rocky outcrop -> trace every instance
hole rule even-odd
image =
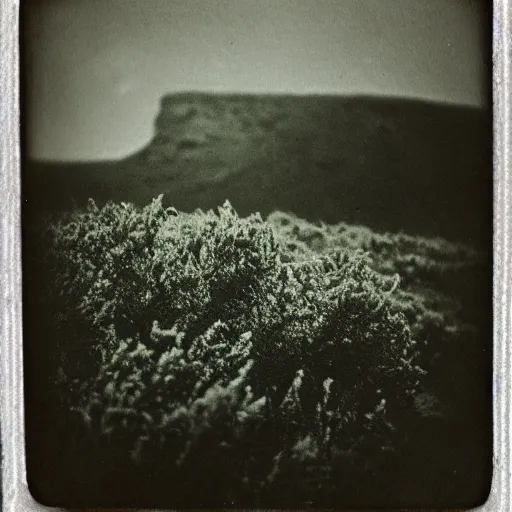
[[[155,123],[155,135],[147,149],[146,156],[148,161],[158,163],[178,160],[185,155],[190,157],[195,151],[227,145],[247,147],[248,143],[257,143],[272,135],[277,123],[288,115],[290,99],[285,97],[231,96],[221,96],[189,93],[166,96],[162,99],[160,111]]]
[[[386,113],[375,107],[373,101],[363,102],[340,97],[314,96],[244,95],[218,95],[199,93],[185,93],[165,96],[161,102],[161,108],[155,123],[155,135],[144,153],[147,160],[153,163],[174,162],[184,157],[193,158],[206,148],[215,148],[227,158],[226,146],[236,147],[243,146],[247,150],[258,145],[285,145],[299,140],[314,161],[329,162],[345,153],[348,146],[351,152],[362,153],[372,138],[394,130],[393,120],[386,119]]]

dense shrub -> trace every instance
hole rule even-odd
[[[432,239],[402,234],[377,233],[365,227],[340,223],[336,225],[314,225],[284,212],[275,212],[267,218],[278,234],[281,241],[297,257],[310,258],[312,254],[326,254],[342,250],[350,252],[363,251],[368,257],[368,265],[379,274],[399,277],[399,284],[390,299],[392,309],[402,312],[406,317],[415,339],[420,346],[419,351],[420,366],[429,370],[433,369],[434,359],[439,358],[440,352],[444,352],[444,362],[452,365],[451,372],[445,367],[438,376],[453,373],[454,360],[446,353],[451,349],[460,352],[459,341],[465,340],[465,350],[469,350],[469,339],[474,338],[476,326],[482,326],[488,318],[488,311],[483,307],[486,303],[485,295],[489,290],[481,285],[490,282],[490,261],[482,254],[470,247],[449,242],[443,239]]]
[[[350,470],[354,475],[374,470],[386,454],[400,449],[404,437],[400,420],[411,410],[425,372],[418,364],[418,349],[436,329],[462,328],[453,295],[433,291],[440,273],[458,274],[460,260],[471,258],[477,266],[479,258],[468,250],[437,241],[379,235],[345,226],[314,226],[277,212],[265,222],[258,214],[242,219],[227,202],[215,212],[179,213],[172,208],[164,208],[160,198],[141,210],[131,205],[110,203],[100,209],[91,202],[85,212],[75,213],[53,224],[49,231],[51,246],[48,260],[55,343],[61,356],[60,369],[66,408],[71,408],[99,455],[147,471],[156,467],[179,488],[184,504],[194,496],[198,503],[256,503],[293,493],[298,481],[302,487],[299,503],[318,499],[319,482],[337,486]]]

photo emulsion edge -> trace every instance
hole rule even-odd
[[[27,510],[29,501],[19,505],[25,483],[22,437],[22,391],[15,384],[21,385],[21,298],[17,293],[21,293],[20,274],[12,274],[13,264],[20,264],[20,247],[11,241],[19,239],[19,202],[11,200],[19,185],[19,170],[12,172],[19,164],[17,117],[10,108],[17,108],[18,103],[15,84],[18,70],[16,61],[8,61],[12,75],[3,74],[9,82],[1,82],[6,94],[2,94],[3,101],[10,101],[8,122],[12,131],[3,130],[2,135],[6,137],[5,153],[9,158],[2,158],[3,172],[2,194],[11,199],[3,203],[4,210],[11,220],[18,223],[18,228],[11,226],[11,232],[1,233],[4,237],[2,269],[7,278],[3,306],[5,311],[2,324],[4,331],[2,343],[9,342],[8,350],[2,350],[2,358],[7,354],[11,357],[3,361],[2,384],[4,390],[2,398],[2,443],[4,452],[3,469],[4,500],[7,506],[16,506]],[[507,132],[505,123],[506,115],[510,107],[504,103],[506,95],[500,85],[506,81],[500,73],[505,67],[502,60],[505,56],[503,42],[506,36],[507,17],[502,15],[505,7],[501,3],[495,10],[495,31],[494,35],[495,75],[494,99],[495,103],[495,243],[495,288],[494,292],[495,316],[495,346],[494,350],[495,364],[494,396],[495,408],[495,443],[495,464],[492,493],[488,505],[499,503],[498,509],[507,508],[508,495],[504,495],[496,488],[507,489],[507,480],[498,478],[500,468],[509,463],[507,458],[499,455],[500,446],[507,447],[503,441],[508,434],[506,420],[506,403],[509,386],[508,371],[500,351],[507,333],[501,326],[509,327],[507,321],[506,307],[510,307],[510,291],[507,287],[506,278],[507,274],[506,243],[509,227],[507,219],[509,190],[504,167],[507,157],[506,141],[501,143],[500,132],[503,139]],[[10,37],[3,46],[13,50],[13,59],[17,57],[12,31],[17,25],[17,5],[11,5],[2,10],[2,22],[8,26],[8,30],[2,30],[2,38]],[[503,297],[508,297],[507,305],[502,302]],[[18,367],[12,368],[13,362],[18,361]],[[9,280],[17,275],[17,281]],[[497,366],[503,369],[496,373]],[[26,500],[32,499],[25,493]],[[10,19],[5,13],[11,13]],[[13,412],[19,414],[15,418]],[[496,276],[501,271],[501,277]]]

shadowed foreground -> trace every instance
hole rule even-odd
[[[436,239],[377,233],[367,228],[341,223],[330,225],[312,224],[276,211],[264,221],[258,213],[241,219],[229,203],[215,211],[186,214],[163,206],[161,198],[140,210],[129,204],[89,205],[87,210],[54,221],[50,230],[41,230],[39,252],[30,252],[28,278],[33,290],[27,297],[27,404],[29,485],[36,498],[49,505],[82,505],[166,507],[405,507],[467,507],[482,504],[487,495],[491,474],[490,331],[490,266],[485,254],[466,246]]]

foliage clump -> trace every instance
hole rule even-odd
[[[277,212],[264,221],[258,213],[241,219],[228,202],[216,211],[184,213],[163,206],[161,196],[142,210],[126,203],[109,203],[100,209],[91,201],[87,209],[52,224],[49,233],[51,248],[48,259],[54,315],[54,333],[60,356],[60,370],[68,407],[100,456],[108,452],[116,464],[130,464],[144,472],[155,467],[179,488],[185,504],[194,494],[199,503],[261,503],[285,494],[290,481],[302,486],[305,502],[321,497],[319,482],[337,486],[349,471],[362,475],[377,466],[386,454],[399,450],[404,437],[399,420],[411,409],[425,372],[418,364],[418,340],[425,341],[425,318],[430,315],[443,329],[447,321],[428,300],[419,300],[418,287],[432,281],[439,271],[455,272],[453,248],[439,241],[430,244],[400,235],[395,238],[351,231],[347,226],[314,226]],[[456,305],[447,311],[456,322]]]
[[[340,251],[354,252],[362,251],[368,256],[368,266],[381,275],[398,277],[397,286],[390,298],[392,309],[403,313],[407,319],[414,338],[418,342],[420,366],[427,370],[433,370],[436,365],[447,364],[446,368],[437,368],[440,376],[454,375],[455,365],[460,356],[448,352],[460,353],[464,343],[464,351],[469,354],[470,340],[476,343],[476,329],[486,323],[485,295],[488,291],[479,284],[489,282],[489,262],[484,255],[471,247],[450,242],[440,238],[434,239],[402,234],[378,233],[366,227],[341,223],[335,225],[313,224],[289,214],[277,211],[269,215],[268,222],[273,226],[281,241],[296,257],[309,258],[315,254],[327,254]],[[441,357],[443,352],[443,361],[435,361]]]

